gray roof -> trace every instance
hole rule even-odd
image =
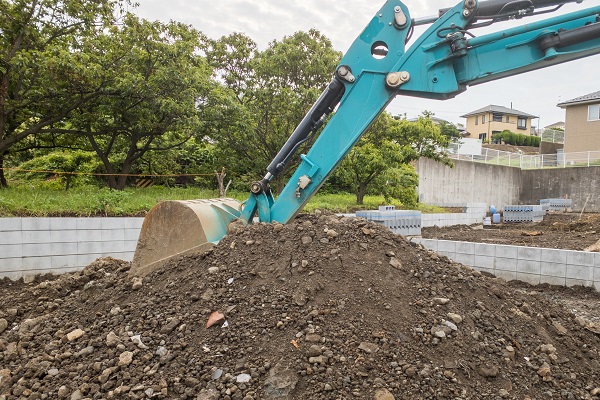
[[[461,118],[465,118],[471,116],[488,112],[514,115],[531,118],[538,118],[537,116],[527,113],[514,109],[501,106],[493,105],[488,106],[484,107],[461,116]]]
[[[600,91],[597,91],[592,93],[559,103],[559,104],[556,105],[563,108],[565,107],[573,105],[586,103],[591,102],[597,102],[600,98]]]

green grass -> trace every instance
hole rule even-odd
[[[67,190],[61,190],[43,189],[22,186],[5,189],[0,189],[0,217],[25,216],[125,216],[137,215],[143,216],[149,209],[160,201],[169,200],[179,200],[209,198],[217,198],[219,192],[194,188],[177,188],[155,187],[140,189],[131,188],[121,192],[109,190],[105,188],[86,187]],[[378,205],[386,204],[382,196],[366,196],[363,205],[357,205],[355,195],[348,193],[343,194],[316,194],[303,210],[310,212],[316,209],[326,209],[339,213],[348,213],[363,209],[377,209]],[[227,196],[242,202],[247,199],[249,193],[229,191]],[[442,208],[424,205],[419,205],[418,209],[425,213],[438,212],[445,212]],[[401,208],[401,203],[391,204]]]

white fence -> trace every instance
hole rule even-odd
[[[571,167],[594,166],[600,165],[600,151],[576,152],[568,153],[546,154],[533,155],[518,153],[514,153],[486,148],[482,148],[481,154],[477,155],[469,154],[462,154],[460,150],[460,144],[450,144],[448,150],[449,158],[498,165],[508,166],[526,169],[559,168]]]
[[[553,143],[560,143],[560,144],[564,143],[565,133],[564,131],[558,130],[552,130],[548,129],[541,133],[541,141]]]

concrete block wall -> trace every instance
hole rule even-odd
[[[110,256],[128,261],[132,260],[142,223],[144,218],[0,218],[0,277],[7,277],[14,279],[37,274],[68,272],[81,269],[97,258]]]
[[[471,225],[481,223],[486,215],[488,208],[486,203],[460,203],[456,203],[451,205],[446,204],[445,207],[464,207],[464,213],[444,213],[422,214],[421,219],[421,227],[432,227],[434,226],[441,227],[457,225]]]
[[[425,247],[458,262],[472,267],[478,270],[488,272],[500,278],[507,280],[518,280],[533,284],[545,283],[554,285],[571,286],[578,285],[594,287],[600,291],[600,253],[566,250],[466,242],[416,238],[411,239],[421,244]]]

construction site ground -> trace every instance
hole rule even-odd
[[[600,399],[600,331],[598,307],[598,293],[584,288],[533,287],[490,277],[431,252],[379,226],[363,220],[318,212],[301,215],[288,225],[262,224],[236,228],[208,253],[178,259],[145,277],[131,276],[129,262],[101,258],[80,272],[53,277],[40,277],[32,283],[0,281],[0,399],[213,399]]]

